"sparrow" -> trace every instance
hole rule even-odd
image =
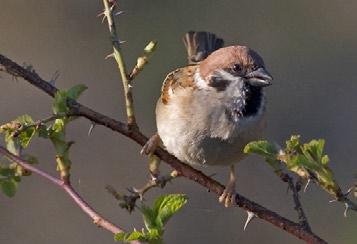
[[[191,165],[226,166],[230,168],[229,180],[222,195],[219,197],[219,201],[227,207],[234,203],[236,177],[234,164],[244,159],[245,155],[243,151],[245,145],[251,141],[261,139],[265,124],[265,110],[266,100],[263,88],[271,85],[272,77],[267,71],[262,57],[255,51],[245,46],[238,45],[223,47],[224,40],[211,33],[190,31],[184,35],[184,41],[187,51],[189,64],[168,74],[162,84],[161,95],[156,104],[156,115],[157,135],[154,136],[155,140],[149,140],[149,144],[157,146],[157,141],[159,137],[167,151],[175,156],[181,161]],[[147,146],[144,151],[149,151]]]

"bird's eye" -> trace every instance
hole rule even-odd
[[[232,68],[234,72],[240,72],[242,69],[241,65],[237,64],[235,64]]]
[[[254,71],[258,69],[259,67],[258,66],[254,64],[252,67],[252,71]]]

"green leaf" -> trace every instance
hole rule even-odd
[[[324,155],[321,159],[321,163],[324,165],[327,165],[329,161],[329,156],[328,155]]]
[[[62,119],[56,119],[53,125],[52,126],[52,131],[58,133],[63,132],[65,128],[66,123],[66,119],[64,118],[60,118]],[[49,135],[52,136],[54,135]]]
[[[76,85],[71,88],[67,91],[67,96],[72,99],[78,99],[81,94],[87,89],[87,86],[86,86],[82,84],[77,84],[79,85]]]
[[[59,114],[63,113],[64,114],[68,112],[70,110],[69,109],[67,105],[67,100],[68,98],[73,99],[78,99],[82,92],[86,90],[88,88],[84,85],[80,84],[74,86],[67,91],[61,90],[56,92],[53,105],[53,110],[54,114]]]
[[[20,116],[14,120],[16,121],[14,122],[17,122],[23,125],[30,125],[34,124],[34,122],[31,116],[26,114],[21,116]]]
[[[125,239],[125,241],[141,240],[146,240],[146,235],[145,233],[134,230],[134,231],[129,234]]]
[[[40,125],[38,128],[38,136],[42,138],[47,139],[49,138],[50,130],[46,125]]]
[[[155,51],[157,46],[157,41],[150,41],[144,49],[144,52],[149,54]]]
[[[29,144],[34,135],[35,135],[36,131],[34,127],[30,127],[20,133],[18,137],[20,141],[21,147],[24,148],[28,147]]]
[[[68,110],[67,104],[67,100],[68,96],[66,91],[62,91],[61,90],[57,91],[54,98],[53,109],[53,113],[56,114],[67,113],[69,109]]]
[[[135,230],[130,233],[123,232],[115,234],[114,239],[117,241],[129,242],[134,240],[145,241],[151,244],[162,244],[163,227],[172,216],[175,213],[187,202],[187,197],[183,194],[172,194],[170,195],[162,196],[157,199],[154,204],[153,208],[148,207],[144,205],[140,209],[143,215],[144,221],[147,231],[148,232]]]
[[[156,221],[156,227],[162,227],[158,229],[162,229],[163,227],[171,217],[187,203],[187,199],[186,195],[182,194],[169,194],[171,195],[167,195],[159,197],[155,202],[153,209],[154,212],[157,213]]]
[[[13,197],[14,196],[16,192],[18,187],[18,183],[15,179],[11,178],[9,179],[4,179],[0,182],[2,190],[5,195],[9,197]]]
[[[292,136],[290,140],[287,142],[287,146],[285,152],[287,155],[285,162],[289,170],[293,172],[306,179],[313,178],[318,185],[326,191],[336,197],[341,193],[341,190],[337,183],[334,179],[332,171],[329,169],[328,165],[329,159],[328,155],[324,155],[323,151],[325,143],[324,139],[312,140],[308,143],[300,144],[298,136]]]
[[[13,137],[13,136],[9,134],[10,135],[5,135],[5,137],[6,149],[12,153],[12,154],[19,155],[21,147],[21,146],[18,139]],[[6,134],[8,134],[7,132]]]
[[[20,116],[14,120],[2,126],[2,132],[5,132],[5,140],[7,148],[9,151],[17,155],[18,155],[20,148],[26,148],[29,144],[30,141],[35,134],[36,133],[36,129],[34,126],[34,122],[32,118],[28,115],[24,115]]]
[[[299,139],[300,141],[300,135],[292,135],[290,139],[286,141],[286,149],[289,151],[295,151],[299,149],[300,144]]]
[[[146,239],[151,240],[157,240],[162,238],[162,231],[159,230],[155,228],[154,229],[150,229],[146,235]]]
[[[138,240],[143,241],[148,240],[147,234],[143,232],[140,232],[136,230],[135,230],[130,233],[123,232],[115,234],[114,236],[114,240],[117,241],[121,241],[127,243],[134,240]]]
[[[254,141],[247,144],[244,149],[244,153],[252,154],[253,153],[266,157],[270,157],[275,158],[277,155],[279,151],[279,148],[274,144],[270,143],[266,141]]]
[[[153,212],[155,211],[151,209],[151,208],[144,205],[143,205],[140,210],[142,212],[143,216],[144,223],[147,230],[153,229],[154,228],[158,228],[158,226],[156,226],[156,222],[157,212]]]
[[[9,178],[13,177],[15,174],[15,169],[7,167],[4,167],[0,166],[0,176],[1,176]]]
[[[114,236],[114,240],[117,241],[125,241],[127,234],[128,233],[122,232],[118,233],[117,232]]]

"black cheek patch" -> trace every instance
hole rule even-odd
[[[208,84],[210,86],[214,88],[219,92],[225,91],[228,86],[230,83],[231,82],[223,79],[221,78],[223,77],[216,76],[214,77],[212,77]]]

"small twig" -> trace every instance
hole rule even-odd
[[[130,85],[134,78],[142,71],[144,67],[148,62],[149,58],[152,54],[156,48],[157,42],[155,41],[150,41],[144,49],[144,54],[137,59],[137,63],[136,64],[132,70],[129,76]]]
[[[170,175],[163,176],[158,179],[151,179],[142,187],[138,189],[133,187],[133,188],[128,190],[130,194],[121,194],[115,190],[112,186],[108,185],[106,186],[106,190],[117,199],[120,203],[119,205],[123,208],[127,209],[130,213],[134,210],[136,206],[136,202],[138,199],[143,200],[143,197],[145,193],[154,188],[158,187],[162,188],[169,182],[180,175],[175,171],[172,171]]]
[[[154,179],[150,179],[142,188],[136,189],[135,187],[134,191],[140,198],[141,199],[143,198],[144,194],[153,188],[160,187],[160,188],[164,188],[166,184],[179,176],[179,173],[175,170],[170,173],[170,174],[163,176],[159,176],[159,177]]]
[[[276,164],[275,173],[283,182],[284,182],[288,184],[288,189],[290,189],[291,190],[293,194],[294,208],[297,212],[300,225],[305,229],[311,232],[311,228],[309,224],[306,216],[303,209],[301,202],[300,203],[299,193],[301,186],[296,183],[295,185],[294,182],[293,178],[289,174],[284,172],[284,170],[282,166],[282,164],[281,163],[278,167]]]
[[[103,0],[104,8],[104,15],[107,21],[109,29],[112,44],[113,48],[113,54],[116,61],[117,62],[123,85],[126,105],[127,121],[130,128],[137,128],[136,120],[134,112],[133,97],[131,90],[129,77],[127,73],[125,63],[123,57],[121,53],[120,42],[116,29],[114,19],[114,11],[116,6],[114,1],[107,0]]]
[[[297,187],[294,183],[294,182],[293,178],[289,175],[287,174],[283,174],[285,175],[281,177],[282,180],[287,182],[290,190],[292,191],[294,203],[295,207],[294,208],[297,212],[300,225],[305,229],[309,231],[311,231],[311,228],[308,222],[308,220],[304,212],[302,205],[300,201],[299,194]]]
[[[37,128],[42,125],[50,122],[63,117],[63,116],[67,116],[68,117],[72,116],[72,115],[68,113],[69,114],[60,114],[52,115],[44,119],[35,121],[33,124],[23,125],[19,127],[19,128],[15,130],[13,136],[16,137],[22,132],[28,129],[33,127]]]
[[[75,191],[71,185],[66,183],[60,179],[53,176],[33,166],[28,162],[11,153],[6,149],[0,145],[0,153],[6,157],[10,160],[22,166],[22,167],[47,179],[51,182],[63,189],[74,201],[93,221],[96,225],[113,233],[114,234],[118,233],[123,232],[123,230],[107,220],[101,216]],[[132,241],[131,244],[140,244],[140,241]]]

